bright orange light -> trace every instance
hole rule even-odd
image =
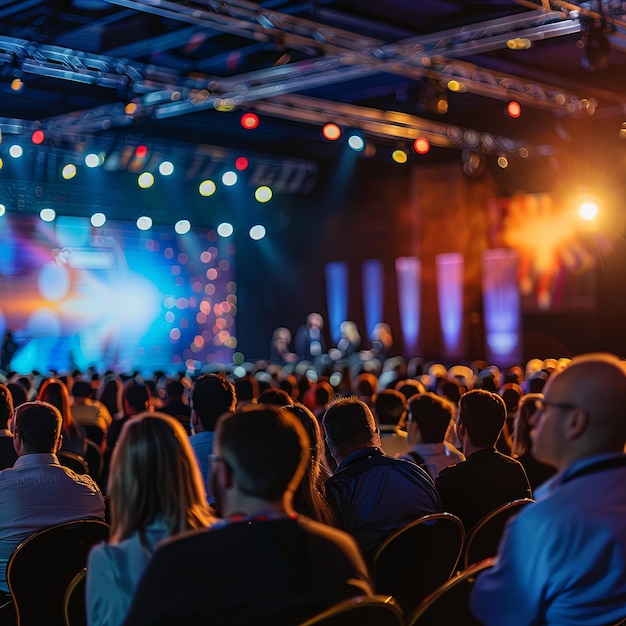
[[[322,134],[324,138],[330,141],[336,141],[341,135],[341,130],[336,124],[330,123],[324,126],[322,130]]]
[[[591,221],[595,219],[597,215],[598,211],[598,207],[596,203],[591,201],[586,201],[580,205],[578,212],[579,212],[580,217],[586,220]]]
[[[247,158],[245,157],[240,157],[236,159],[235,165],[236,169],[240,171],[247,169],[249,162]]]
[[[421,154],[425,154],[429,152],[430,148],[430,142],[425,137],[421,137],[416,139],[414,143],[414,149],[416,153]]]
[[[506,110],[508,115],[512,118],[516,118],[520,117],[521,113],[521,105],[516,101],[512,101],[507,104],[507,108]]]
[[[140,145],[136,147],[135,153],[136,157],[141,158],[145,158],[147,155],[148,150],[146,146],[144,145]]]
[[[245,113],[241,118],[241,124],[243,128],[250,130],[257,128],[259,124],[259,119],[257,115],[253,113]]]
[[[129,102],[125,107],[125,113],[128,115],[132,115],[136,112],[138,108],[136,103],[132,102]]]
[[[39,145],[39,144],[43,143],[45,136],[44,137],[44,132],[41,130],[37,130],[33,132],[31,139],[33,144]]]

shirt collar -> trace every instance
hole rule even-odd
[[[15,468],[42,465],[60,465],[56,454],[50,453],[33,453],[31,454],[26,454],[18,457],[13,466]]]
[[[365,448],[359,449],[345,457],[335,471],[337,472],[339,471],[349,464],[357,461],[363,459],[375,456],[384,456],[384,453],[382,449],[378,447],[369,447]]]

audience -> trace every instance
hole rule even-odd
[[[106,446],[108,454],[112,453],[115,447],[123,426],[130,418],[146,411],[148,407],[149,397],[149,392],[147,386],[137,378],[133,377],[124,384],[122,391],[122,405],[123,413],[113,420],[108,430],[106,438]]]
[[[407,440],[406,424],[407,405],[405,397],[401,392],[390,389],[386,389],[375,395],[373,399],[373,413],[380,433],[381,447],[386,455],[397,456],[407,451],[409,447]]]
[[[380,446],[380,437],[371,411],[365,403],[354,398],[346,398],[334,402],[324,415],[323,425],[330,450],[337,463],[337,468],[334,473],[325,483],[327,496],[336,516],[339,527],[351,534],[356,540],[367,560],[371,559],[375,550],[384,538],[403,525],[424,515],[442,511],[441,501],[432,481],[426,472],[413,463],[385,456]]]
[[[531,431],[535,424],[538,409],[543,399],[543,394],[527,394],[521,398],[514,424],[513,452],[515,457],[524,467],[531,487],[534,490],[554,474],[556,470],[553,466],[538,461],[533,454],[532,447]]]
[[[412,446],[409,451],[404,454],[399,458],[412,461],[427,471],[433,479],[437,478],[440,472],[447,467],[465,460],[465,456],[451,444],[444,440],[453,412],[453,407],[447,400],[438,396],[431,392],[414,395],[409,401],[409,416],[407,424],[407,434],[408,444]]]
[[[95,547],[89,557],[86,588],[89,626],[118,626],[123,622],[137,584],[158,543],[166,538],[190,530],[201,531],[214,522],[207,503],[203,482],[186,433],[178,420],[164,414],[146,412],[131,419],[124,425],[112,459],[109,481],[111,528],[109,543]]]
[[[83,518],[104,518],[104,499],[95,483],[88,475],[79,475],[59,464],[56,454],[62,443],[62,418],[57,408],[46,402],[36,401],[23,404],[15,410],[15,429],[13,441],[18,458],[13,467],[0,471],[0,591],[8,592],[6,577],[6,565],[13,550],[31,534],[39,530],[56,524]]]
[[[187,434],[191,435],[191,409],[189,405],[185,400],[185,386],[181,380],[168,380],[166,386],[167,400],[159,410],[177,419],[183,426]]]
[[[103,446],[105,441],[106,434],[112,421],[112,418],[107,408],[99,401],[92,398],[92,389],[90,384],[85,381],[76,381],[72,388],[73,405],[70,406],[73,419],[84,428],[87,438],[94,442],[99,446]]]
[[[70,406],[70,397],[66,384],[59,379],[51,378],[44,381],[39,391],[37,399],[43,401],[50,403],[58,409],[62,417],[62,444],[59,451],[74,453],[82,457],[85,453],[86,443],[85,445],[86,433],[85,428],[74,420]]]
[[[624,363],[609,355],[593,354],[574,359],[569,367],[551,377],[546,384],[532,436],[536,458],[555,467],[559,471],[537,491],[537,502],[526,506],[507,526],[495,566],[479,576],[472,593],[471,608],[480,621],[488,626],[542,624],[580,626],[615,624],[626,618],[626,525],[624,518],[626,507],[626,456],[623,451],[626,440],[626,381]]]
[[[295,511],[319,522],[336,526],[336,520],[325,496],[324,482],[330,475],[330,471],[323,462],[323,441],[320,427],[316,418],[304,405],[298,403],[284,407],[283,410],[296,417],[303,425],[309,438],[309,457],[305,473],[302,480],[294,493],[293,504]]]
[[[191,395],[191,419],[195,433],[190,439],[191,446],[195,454],[207,492],[209,503],[214,504],[214,497],[211,491],[209,479],[211,465],[208,457],[213,453],[214,435],[215,427],[218,420],[222,415],[234,412],[237,401],[234,386],[225,377],[215,374],[208,374],[199,377],[193,385]]]
[[[13,443],[13,436],[10,430],[10,425],[13,419],[14,412],[12,395],[6,386],[0,384],[0,470],[12,467],[17,459],[17,455]]]
[[[457,433],[467,460],[442,470],[436,480],[436,485],[444,505],[445,510],[453,513],[461,519],[467,532],[471,530],[483,517],[499,506],[515,499],[530,498],[532,494],[523,466],[517,461],[498,452],[495,447],[506,418],[506,409],[503,400],[496,394],[483,389],[476,389],[465,393],[460,399],[457,421]]]
[[[277,626],[297,624],[339,601],[372,592],[365,566],[354,542],[344,533],[295,514],[292,505],[292,495],[307,466],[310,444],[302,424],[286,411],[263,406],[220,418],[216,430],[211,478],[214,492],[225,520],[205,533],[189,535],[168,543],[159,548],[143,574],[124,626],[150,626],[156,624],[188,626],[195,624]]]

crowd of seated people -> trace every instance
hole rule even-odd
[[[624,363],[606,355],[581,359],[534,361],[502,371],[483,362],[446,368],[442,363],[377,362],[360,371],[344,366],[315,371],[312,365],[259,363],[215,372],[144,379],[137,372],[126,375],[10,373],[0,388],[0,442],[13,444],[0,447],[0,569],[18,542],[36,530],[64,520],[104,517],[103,495],[109,496],[110,541],[93,549],[87,568],[87,611],[90,624],[297,624],[338,601],[374,591],[367,569],[379,545],[393,532],[424,515],[445,511],[458,515],[468,533],[490,511],[516,498],[535,498],[506,533],[498,566],[480,577],[471,605],[480,619],[489,624],[606,624],[626,617],[626,525],[624,510],[626,382]],[[99,445],[107,465],[99,483],[60,464],[56,454],[67,439],[70,451],[84,455],[86,438]],[[529,578],[533,604],[522,618],[515,613],[515,582],[531,575],[539,561],[567,572],[549,579],[541,590]],[[556,525],[569,523],[555,503],[575,493],[573,486],[595,490],[594,506],[571,502],[559,505],[578,520],[579,533],[565,533],[580,554],[569,556],[566,540],[556,537]],[[522,560],[535,529],[557,552],[548,558],[536,541],[530,550],[536,561]],[[58,491],[40,500],[41,483],[53,480]],[[575,566],[585,572],[585,580],[572,580]]]

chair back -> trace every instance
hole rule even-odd
[[[449,579],[455,571],[462,552],[464,537],[464,528],[460,519],[449,513],[437,513],[425,516],[404,526],[392,534],[379,546],[374,555],[370,570],[376,593],[392,595],[399,603],[405,614],[409,613],[429,594]]]
[[[469,607],[470,594],[474,584],[477,574],[490,567],[495,563],[495,559],[488,559],[472,566],[449,580],[421,602],[406,622],[407,626],[447,626],[454,624],[465,626],[480,626],[481,624],[471,613]]]
[[[56,453],[58,460],[61,465],[70,469],[80,475],[89,473],[89,469],[85,460],[82,456],[71,452],[58,450]]]
[[[104,466],[104,459],[103,454],[99,446],[94,442],[87,438],[85,441],[86,446],[84,459],[87,464],[89,475],[96,481],[98,481],[102,473]]]
[[[496,555],[507,522],[519,512],[521,508],[533,502],[532,499],[525,498],[509,502],[497,508],[481,519],[471,531],[466,539],[463,562],[465,568],[473,564]]]
[[[86,595],[86,568],[83,568],[71,581],[64,595],[63,604],[65,626],[87,626]]]
[[[7,581],[14,603],[18,620],[18,626],[64,626],[64,595],[71,581],[86,565],[89,552],[94,545],[108,539],[109,526],[100,520],[79,520],[61,524],[36,532],[20,544],[11,555],[7,567]]]
[[[369,596],[356,597],[337,604],[299,625],[302,626],[353,626],[357,624],[361,626],[402,626],[404,622],[402,611],[399,606],[392,597],[375,595]]]

